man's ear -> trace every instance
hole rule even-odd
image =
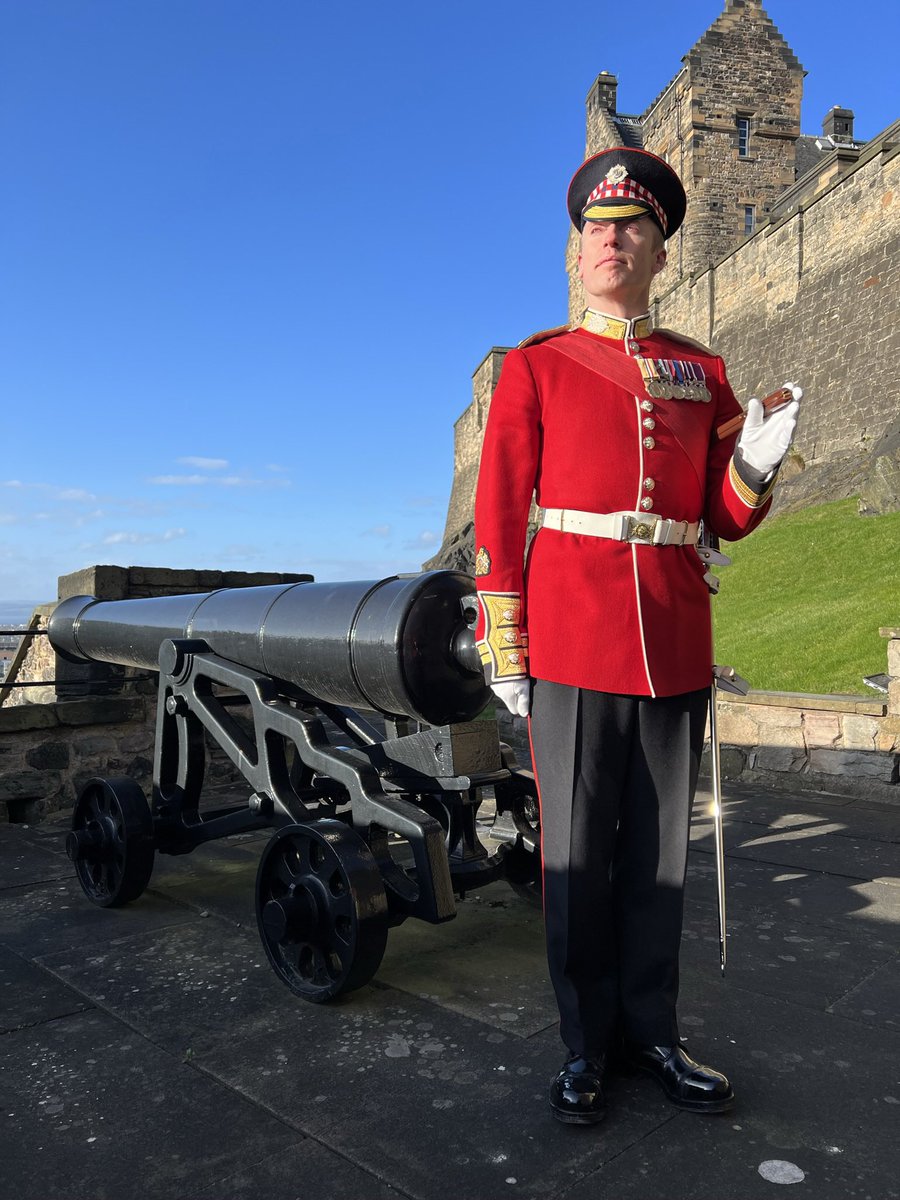
[[[666,267],[667,255],[667,251],[664,245],[657,252],[653,267],[653,275],[659,274]]]

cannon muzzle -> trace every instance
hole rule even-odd
[[[218,657],[295,686],[316,699],[333,704],[372,709],[390,717],[409,717],[433,726],[472,720],[484,707],[490,696],[474,644],[475,600],[473,580],[459,572],[437,571],[413,576],[394,576],[382,580],[329,583],[308,582],[222,590],[201,594],[109,601],[79,595],[60,602],[49,621],[48,633],[55,650],[74,661],[102,661],[136,668],[157,669],[162,642],[187,639],[205,644]]]

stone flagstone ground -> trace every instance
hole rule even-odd
[[[697,799],[684,946],[681,1021],[691,1051],[730,1074],[739,1098],[733,1113],[709,1119],[673,1110],[648,1079],[610,1080],[611,1115],[594,1129],[563,1127],[548,1117],[545,1092],[562,1054],[543,953],[540,914],[498,882],[467,897],[456,920],[440,928],[409,922],[393,932],[374,983],[335,1004],[317,1007],[295,999],[270,971],[257,935],[252,898],[260,835],[207,846],[184,858],[159,858],[148,892],[125,910],[101,911],[84,899],[62,847],[63,821],[0,828],[0,1196],[18,1200],[299,1200],[492,1200],[503,1197],[663,1200],[748,1200],[787,1193],[812,1200],[888,1200],[900,1196],[900,837],[896,808],[836,796],[767,794],[734,785],[727,792],[730,964],[724,982],[718,970],[714,863],[707,797]]]

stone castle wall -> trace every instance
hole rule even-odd
[[[454,482],[445,527],[448,535],[454,536],[468,527],[473,519],[474,498],[483,436],[491,399],[508,347],[493,347],[481,362],[473,375],[473,401],[456,422],[454,429]]]
[[[683,178],[689,198],[689,210],[679,251],[680,269],[686,273],[701,270],[728,253],[743,230],[744,206],[753,205],[760,221],[783,190],[794,182],[795,146],[800,129],[803,68],[759,5],[732,2],[685,58],[686,77],[680,89],[678,79],[644,117],[644,148],[667,158]],[[747,156],[739,155],[737,119],[748,119],[750,133]]]
[[[855,168],[776,223],[765,227],[712,269],[683,280],[657,300],[656,311],[660,323],[710,343],[725,357],[732,385],[740,400],[771,391],[786,378],[797,378],[807,393],[795,448],[807,466],[871,450],[899,414],[895,362],[900,332],[900,121],[860,152]]]

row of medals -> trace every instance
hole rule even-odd
[[[705,403],[711,401],[711,394],[705,383],[705,374],[700,364],[681,360],[656,359],[635,355],[634,360],[639,367],[643,376],[646,393],[651,397],[657,399],[688,399]]]

